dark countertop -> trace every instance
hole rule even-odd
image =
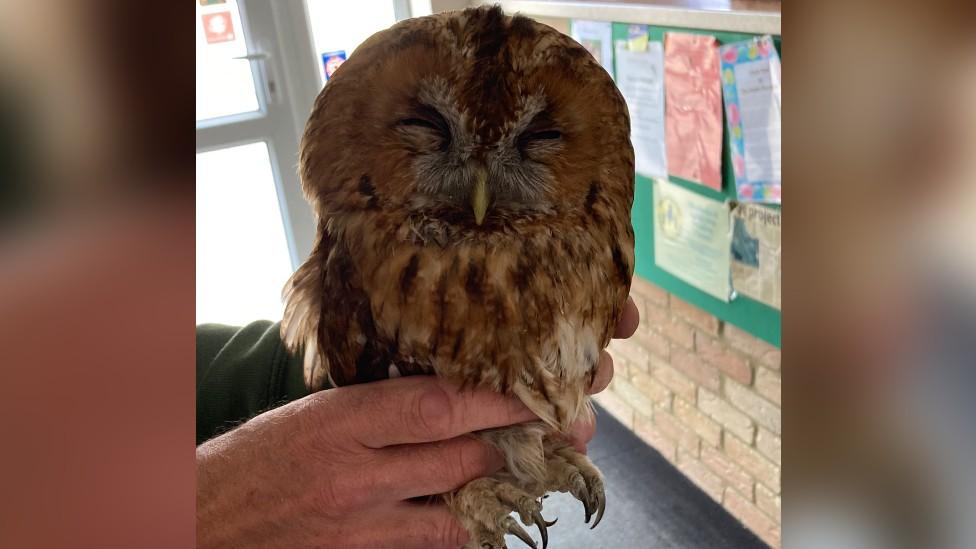
[[[607,509],[603,521],[593,530],[583,523],[584,514],[582,505],[568,494],[554,494],[545,500],[543,514],[550,521],[558,517],[560,521],[549,529],[550,549],[622,549],[679,548],[707,549],[742,548],[769,549],[766,545],[696,486],[657,452],[598,406],[597,434],[589,445],[588,453],[605,476],[607,501]],[[528,546],[510,535],[506,539],[509,549]],[[526,528],[536,541],[541,541],[536,528]]]

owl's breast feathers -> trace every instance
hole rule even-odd
[[[324,387],[327,374],[336,385],[373,381],[394,375],[437,374],[464,386],[484,386],[516,396],[554,427],[566,428],[582,414],[589,414],[584,391],[591,381],[602,350],[608,343],[628,295],[634,261],[629,197],[604,195],[595,181],[583,205],[553,220],[515,220],[504,228],[446,243],[439,228],[377,209],[365,208],[333,217],[320,226],[318,244],[307,262],[295,274],[285,290],[286,310],[283,327],[286,344],[293,350],[305,347],[306,381],[313,390]]]

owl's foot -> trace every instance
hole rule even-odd
[[[510,515],[514,510],[525,525],[535,524],[541,533],[543,549],[548,546],[548,533],[547,528],[556,522],[546,522],[541,515],[541,504],[538,497],[507,481],[495,478],[487,477],[472,481],[447,498],[448,504],[471,535],[471,539],[465,547],[469,549],[504,549],[506,545],[504,539],[505,534],[513,534],[534,549],[538,548],[537,544],[526,531]]]
[[[567,446],[547,452],[546,460],[547,476],[546,491],[568,492],[583,504],[585,512],[585,522],[588,523],[595,512],[596,516],[591,528],[595,528],[601,521],[605,511],[606,502],[603,479],[599,471],[586,455],[577,452],[574,448]]]

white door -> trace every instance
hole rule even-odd
[[[215,322],[238,325],[261,319],[280,320],[282,312],[280,293],[285,281],[310,252],[316,228],[314,215],[302,194],[297,174],[298,142],[313,101],[324,82],[321,54],[341,50],[351,51],[369,35],[410,14],[406,1],[362,0],[355,2],[320,0],[196,0],[197,108],[196,118],[197,178],[197,323]]]

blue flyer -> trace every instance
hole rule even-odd
[[[324,72],[326,83],[339,67],[346,59],[346,52],[343,50],[338,51],[322,53],[321,56]]]

